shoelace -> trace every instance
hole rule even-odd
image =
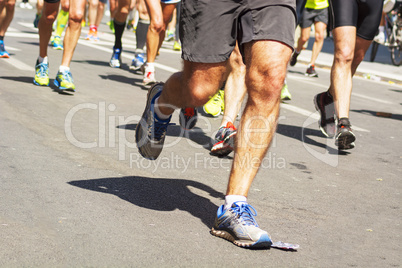
[[[153,139],[154,140],[160,141],[162,139],[166,132],[168,126],[173,124],[169,123],[169,121],[165,122],[162,122],[154,119],[154,124],[153,128],[154,132],[152,134],[152,126],[150,125],[149,124],[148,129],[149,137]]]
[[[239,205],[236,204],[239,202],[234,202],[235,206],[231,208],[238,216],[239,220],[240,218],[244,224],[249,225],[253,225],[257,227],[258,227],[258,225],[254,217],[255,216],[257,216],[257,212],[256,212],[255,208],[250,205],[246,203],[243,203]]]
[[[45,64],[41,63],[40,65],[39,63],[39,68],[37,72],[37,73],[40,77],[44,77],[47,76],[48,67],[47,64]]]
[[[71,72],[63,72],[62,75],[63,80],[65,80],[70,83],[72,83],[72,79],[73,81],[72,77]]]

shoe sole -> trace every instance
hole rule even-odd
[[[312,77],[317,77],[318,79],[318,74],[305,74],[305,76]]]
[[[217,115],[209,113],[205,110],[204,105],[203,108],[204,113],[208,114],[214,117],[218,117],[222,112],[222,110],[220,107],[219,113],[215,114]]]
[[[313,100],[315,107],[315,109],[319,112],[320,116],[320,118],[318,122],[318,124],[319,128],[324,135],[329,138],[331,138],[335,136],[335,134],[333,135],[329,135],[321,125],[321,123],[320,125],[322,115],[321,114],[321,110],[319,108],[317,101],[317,95],[315,95]]]
[[[355,146],[354,142],[356,139],[355,135],[353,133],[349,132],[345,133],[342,133],[337,137],[335,141],[335,145],[339,147],[337,148],[340,150],[344,150],[353,149]]]
[[[33,82],[35,85],[40,86],[49,86],[49,82],[46,84],[41,84],[36,81],[35,80],[34,78]]]
[[[6,54],[5,55],[1,55],[0,58],[10,58],[10,56]]]
[[[261,248],[270,248],[272,244],[271,240],[267,234],[263,234],[258,241],[253,241],[249,242],[247,241],[237,240],[229,233],[225,231],[217,230],[216,231],[213,227],[210,232],[213,235],[227,240],[231,242],[237,246],[247,248],[256,248],[254,249]]]
[[[58,89],[62,91],[66,91],[75,92],[75,89],[74,88],[66,87],[61,87],[57,80],[54,80],[54,84]]]
[[[236,136],[237,132],[235,132],[230,135],[224,140],[217,143],[211,148],[211,154],[215,156],[222,157],[224,157],[230,154],[234,149],[234,137]]]

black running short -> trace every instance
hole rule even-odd
[[[49,3],[57,3],[61,1],[59,0],[44,0],[44,2]]]
[[[377,32],[381,18],[382,14],[383,0],[329,0],[333,14],[333,27],[335,28],[343,26],[352,26],[356,27],[357,31],[357,36],[364,39],[369,40],[373,40]]]
[[[206,63],[216,63],[226,61],[229,57],[235,46],[237,40],[241,46],[244,44],[254,40],[273,40],[281,42],[293,48],[294,42],[294,36],[296,21],[295,0],[194,0],[182,0],[181,8],[180,27],[180,37],[182,44],[182,58],[188,61]]]
[[[313,23],[318,22],[324,22],[322,23],[328,24],[328,8],[320,9],[315,9],[305,8],[302,13],[301,28],[306,28],[310,27]]]

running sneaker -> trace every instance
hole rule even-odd
[[[111,58],[110,63],[109,63],[112,68],[120,68],[121,66],[121,49],[115,48],[113,48],[113,53]]]
[[[130,67],[128,68],[131,70],[132,70],[136,71],[140,69],[143,64],[144,66],[145,61],[144,56],[145,58],[145,54],[143,53],[135,53],[135,55],[133,59]]]
[[[234,125],[230,122],[229,122],[225,125],[227,126],[222,126],[218,131],[215,137],[215,142],[212,148],[211,149],[211,154],[216,156],[223,157],[229,155],[234,149],[234,143],[235,137],[237,133],[237,130]]]
[[[335,145],[339,147],[338,148],[339,150],[352,149],[355,147],[355,143],[353,142],[357,139],[352,131],[350,122],[348,118],[341,118],[338,123],[336,136],[335,139]]]
[[[142,70],[144,75],[143,80],[143,85],[147,86],[148,85],[152,85],[156,83],[155,74],[155,69],[150,67],[149,65],[145,63],[141,66],[141,70]]]
[[[185,129],[188,130],[193,129],[195,126],[197,122],[198,118],[198,113],[196,108],[188,107],[186,108],[182,108],[180,111],[179,118],[180,126]]]
[[[41,16],[41,14],[37,14],[36,13],[35,18],[33,22],[34,27],[37,28],[38,28],[38,24]]]
[[[284,83],[283,87],[282,88],[280,98],[281,96],[281,100],[291,100],[291,95],[288,89],[287,83]]]
[[[203,107],[204,112],[211,115],[215,117],[219,116],[224,110],[224,90],[219,90]]]
[[[9,58],[9,53],[5,50],[4,41],[2,40],[0,40],[0,58]]]
[[[271,239],[266,231],[260,229],[254,217],[257,216],[256,210],[250,205],[245,202],[235,202],[230,209],[225,210],[224,205],[220,206],[217,213],[214,226],[211,230],[211,234],[218,237],[223,238],[235,244],[236,246],[250,248],[270,248],[272,244]]]
[[[59,36],[55,36],[53,40],[52,39],[52,43],[53,49],[58,50],[63,50],[63,43],[60,37]]]
[[[306,71],[305,75],[311,77],[318,77],[318,75],[316,71],[315,70],[315,66],[313,65],[309,65]]]
[[[181,51],[181,44],[177,41],[175,41],[173,46],[173,50],[176,51]]]
[[[163,83],[158,83],[149,88],[147,99],[147,103],[144,112],[140,121],[137,126],[136,131],[136,141],[139,152],[144,158],[151,160],[156,160],[162,151],[167,129],[172,116],[165,120],[158,119],[154,111],[154,107],[155,99],[160,96],[163,88]]]
[[[99,41],[99,36],[98,38],[97,32],[96,30],[90,29],[90,30],[86,36],[85,38],[86,40],[95,41]]]
[[[174,40],[175,39],[175,35],[173,31],[171,31],[167,30],[166,32],[166,36],[165,41],[170,42]]]
[[[336,126],[335,122],[336,120],[335,109],[333,98],[329,93],[328,91],[317,94],[314,98],[314,102],[316,110],[320,113],[319,127],[322,133],[327,137],[333,137],[335,134],[336,130]]]
[[[49,75],[48,77],[49,69],[49,65],[46,63],[39,63],[38,59],[36,62],[35,71],[35,76],[33,82],[35,84],[39,86],[48,86],[49,84]]]
[[[61,90],[63,90],[75,92],[75,84],[74,86],[72,75],[70,71],[60,72],[59,70],[54,81],[54,85],[60,89]]]
[[[292,55],[290,61],[290,66],[295,66],[295,65],[297,62],[297,58],[300,54],[300,51],[299,53],[295,50]]]
[[[33,9],[33,7],[30,3],[26,2],[28,3],[25,3],[25,8],[29,9]]]

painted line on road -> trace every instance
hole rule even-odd
[[[299,76],[288,74],[287,77],[288,77],[295,80],[319,87],[319,88],[328,89],[329,86],[314,82],[310,81],[307,81],[311,78]],[[353,96],[366,99],[368,100],[377,102],[385,104],[394,104],[394,103],[384,100],[378,98],[374,98],[370,97],[360,94],[352,92],[352,96]]]
[[[2,59],[2,62],[6,62],[7,63],[14,67],[15,67],[20,70],[27,71],[33,71],[34,69],[34,67],[26,64],[26,63],[23,62],[18,60],[14,57],[9,57],[11,58],[4,59],[4,61]]]

